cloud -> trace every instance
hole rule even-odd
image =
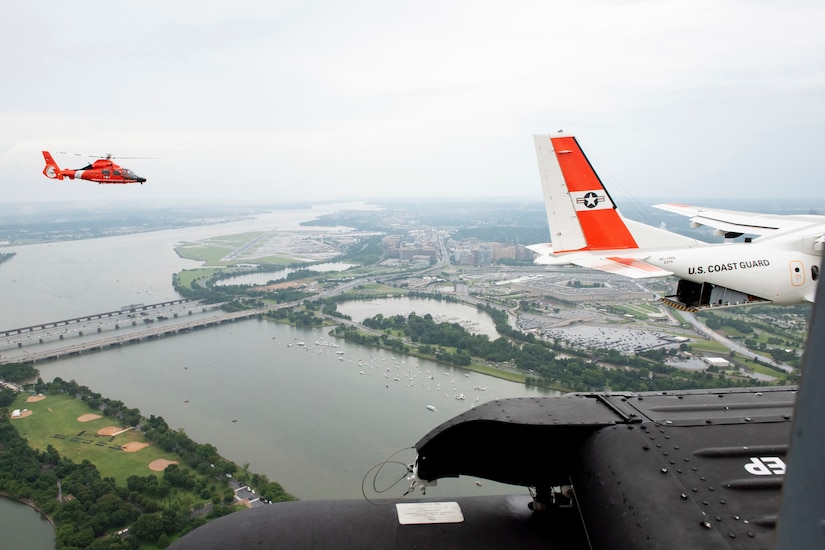
[[[825,7],[814,1],[768,2],[723,1],[447,2],[425,1],[400,5],[377,2],[146,2],[125,4],[87,1],[51,5],[14,4],[8,17],[15,22],[0,39],[5,51],[20,52],[0,60],[5,85],[0,90],[0,126],[6,147],[0,154],[0,190],[6,201],[96,196],[186,199],[195,194],[203,198],[265,200],[402,196],[540,196],[530,134],[563,129],[576,133],[593,161],[630,194],[683,200],[715,194],[774,197],[777,181],[790,176],[801,191],[816,192],[822,167],[814,148],[823,139]],[[105,191],[78,183],[60,188],[42,176],[41,149],[161,157],[156,161],[134,161],[128,166],[150,180],[138,191]]]

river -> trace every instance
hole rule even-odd
[[[327,329],[299,328],[263,320],[249,320],[39,365],[43,379],[72,379],[105,395],[140,409],[142,413],[160,415],[174,428],[183,428],[194,440],[215,445],[223,455],[239,464],[250,462],[250,470],[263,473],[302,499],[361,497],[361,480],[368,469],[402,447],[410,447],[435,426],[478,403],[504,397],[539,395],[539,390],[481,375],[330,338]],[[474,495],[479,490],[470,482]]]
[[[214,444],[225,457],[281,483],[286,490],[302,499],[361,498],[361,482],[371,467],[403,448],[409,449],[397,458],[410,463],[415,455],[409,448],[435,426],[479,403],[498,398],[542,395],[542,391],[486,376],[333,339],[326,329],[306,329],[260,320],[250,320],[37,365],[45,381],[58,376],[81,384],[149,415],[162,416],[172,428],[184,429],[195,441]],[[275,212],[246,222],[99,239],[5,248],[18,254],[0,268],[0,288],[7,289],[0,298],[0,328],[12,328],[115,309],[128,303],[152,303],[178,297],[171,286],[171,274],[185,267],[196,267],[199,263],[179,258],[172,249],[178,242],[247,231],[281,229],[318,215],[317,210]],[[406,299],[390,301],[403,311],[467,320],[487,334],[492,324],[489,318],[462,304]],[[443,480],[427,494],[438,497],[524,491],[484,481],[479,487],[474,479]],[[383,307],[386,315],[402,312],[379,302],[343,305],[340,310]],[[16,527],[0,514],[0,533]],[[402,486],[384,497],[401,496]]]
[[[306,231],[318,229],[302,227],[300,223],[340,209],[345,205],[324,205],[302,210],[281,210],[235,222],[94,239],[9,247],[0,247],[1,252],[16,253],[15,257],[0,266],[0,329],[14,328],[112,310],[127,304],[160,302],[181,297],[172,288],[172,274],[186,268],[200,267],[201,262],[180,258],[174,249],[179,243],[233,234],[260,231]]]
[[[48,521],[44,520],[39,512],[25,505],[4,497],[0,497],[0,538],[3,548],[10,549],[43,550],[55,549],[55,533]]]

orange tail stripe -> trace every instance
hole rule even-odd
[[[625,249],[639,248],[637,244],[615,209],[590,211],[581,211],[577,213],[587,242],[585,249],[596,250]]]
[[[639,248],[637,244],[614,207],[593,210],[577,209],[576,213],[587,243],[585,249],[596,250]],[[569,193],[578,193],[592,191],[603,195],[607,194],[600,180],[573,136],[550,138]]]
[[[551,138],[554,150],[557,154],[557,158],[569,192],[604,190],[602,184],[589,162],[573,136]]]

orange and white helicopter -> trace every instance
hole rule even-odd
[[[68,169],[61,169],[48,151],[42,151],[46,164],[43,173],[47,178],[61,180],[65,178],[72,179],[80,179],[105,184],[122,184],[143,183],[147,180],[137,175],[130,169],[121,167],[112,161],[113,157],[109,155],[102,157],[92,157],[98,159],[84,167],[76,170]]]

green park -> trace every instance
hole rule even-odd
[[[101,476],[114,478],[120,484],[125,485],[129,475],[146,475],[163,470],[169,463],[177,463],[178,457],[161,449],[147,440],[141,433],[129,426],[123,426],[115,419],[100,414],[100,410],[92,410],[86,402],[65,394],[33,395],[21,394],[12,408],[21,412],[20,416],[12,418],[13,424],[34,450],[47,451],[49,444],[62,456],[79,463],[85,460],[92,462],[100,472]]]
[[[194,442],[181,430],[172,430],[161,417],[143,417],[138,410],[128,408],[121,402],[108,399],[84,386],[57,378],[48,384],[39,380],[21,392],[18,384],[38,374],[33,367],[11,364],[0,367],[0,379],[5,381],[0,393],[0,493],[36,508],[55,526],[55,547],[97,550],[164,548],[182,535],[212,519],[241,509],[250,504],[236,496],[236,489],[254,485],[260,498],[274,502],[294,499],[279,484],[224,459],[213,445]]]

